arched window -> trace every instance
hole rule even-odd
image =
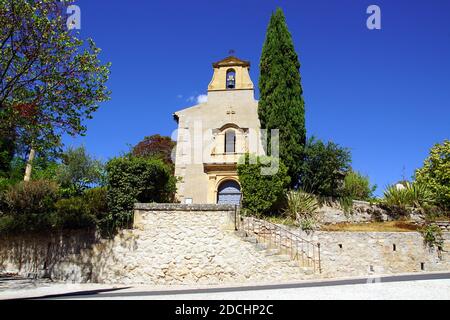
[[[226,85],[227,89],[234,89],[235,87],[235,77],[236,73],[234,69],[230,69],[227,71],[226,78]]]
[[[227,130],[225,134],[225,153],[235,153],[235,149],[236,139],[235,132],[232,130]]]

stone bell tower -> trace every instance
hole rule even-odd
[[[240,199],[240,187],[237,175],[237,162],[246,153],[263,154],[263,149],[258,136],[260,126],[257,109],[258,103],[254,98],[254,86],[249,74],[250,62],[238,59],[232,55],[213,64],[213,75],[207,89],[207,102],[184,109],[174,113],[174,117],[178,124],[178,136],[175,169],[175,175],[179,177],[180,181],[177,186],[177,199],[183,203],[221,203],[238,204]]]

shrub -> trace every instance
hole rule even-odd
[[[84,192],[83,198],[86,204],[88,213],[95,217],[96,221],[99,222],[103,220],[106,216],[108,212],[107,195],[107,187],[99,187],[97,188],[89,189]]]
[[[297,191],[289,191],[287,194],[287,207],[285,211],[288,215],[300,223],[301,228],[304,230],[312,230],[318,222],[317,212],[319,208],[319,203],[314,195],[299,190]]]
[[[351,159],[349,151],[332,142],[326,144],[321,141],[316,141],[314,136],[307,141],[304,153],[304,158],[300,172],[299,181],[299,186],[301,189],[323,197],[332,197],[337,198],[342,196],[342,192],[343,180],[346,174],[350,169],[350,165]]]
[[[159,159],[148,158],[139,158],[130,156],[112,159],[108,162],[106,167],[108,178],[107,192],[108,206],[111,215],[109,219],[115,221],[120,224],[125,223],[131,219],[131,213],[134,203],[141,202],[172,202],[174,198],[174,194],[176,190],[176,179],[172,173],[171,167]]]
[[[430,155],[425,161],[423,167],[416,171],[415,176],[417,183],[422,185],[433,193],[437,205],[447,212],[450,212],[450,140],[446,140],[441,144],[436,144],[430,151]]]
[[[242,205],[251,212],[255,214],[265,214],[278,209],[277,207],[283,199],[287,188],[290,182],[290,178],[287,173],[287,169],[284,164],[273,158],[267,157],[258,157],[254,155],[246,154],[239,162],[237,169],[238,174],[243,196]],[[278,170],[269,174],[262,174],[261,170],[268,167],[267,163],[274,163],[278,165]]]
[[[398,213],[403,214],[407,214],[410,209],[416,208],[425,211],[428,207],[432,205],[433,201],[433,197],[429,190],[422,185],[417,183],[412,183],[406,182],[404,188],[399,188],[396,186],[388,186],[384,193],[384,196],[381,203],[388,207],[392,210]]]
[[[47,230],[51,228],[53,224],[52,217],[52,213],[54,210],[54,205],[58,197],[58,187],[55,182],[44,180],[37,180],[28,182],[20,182],[14,185],[10,186],[4,194],[4,199],[5,205],[3,219],[3,232],[7,229],[12,232],[19,231],[34,231]]]
[[[442,249],[442,247],[444,242],[442,234],[442,231],[440,227],[434,224],[426,224],[421,230],[422,236],[423,234],[424,241],[428,246],[432,247],[436,246],[438,249]]]
[[[55,220],[54,222],[56,227],[66,229],[93,228],[96,224],[96,220],[94,216],[90,214],[87,203],[83,197],[74,197],[67,199],[62,199],[56,202],[55,206],[56,210],[55,215]]]
[[[20,182],[17,184],[10,187],[9,188],[5,195],[5,199],[9,210],[12,214],[24,215],[29,214],[45,214],[53,211],[55,203],[58,197],[58,186],[55,182],[46,180],[36,180],[28,182]]]
[[[107,198],[107,192],[105,187],[95,188],[86,190],[82,196],[59,200],[55,205],[56,209],[55,215],[56,225],[59,228],[73,229],[86,228],[93,228],[97,226],[101,229],[108,213]]]
[[[4,234],[10,232],[15,229],[15,221],[13,216],[9,215],[4,215],[0,214],[0,234]]]
[[[371,186],[368,176],[363,176],[359,173],[352,170],[347,173],[344,179],[343,196],[351,199],[352,200],[358,200],[369,201],[373,196],[374,191],[375,193],[376,186]]]

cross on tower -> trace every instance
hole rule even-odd
[[[236,114],[236,112],[234,111],[232,106],[230,106],[228,111],[226,113],[228,116],[229,114],[230,120],[231,121],[234,114]]]

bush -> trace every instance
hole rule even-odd
[[[172,173],[171,167],[159,159],[148,158],[139,158],[130,156],[126,157],[116,158],[109,161],[106,166],[108,180],[107,191],[108,207],[111,214],[109,218],[117,223],[122,224],[126,223],[131,220],[131,214],[134,203],[141,202],[172,202],[176,189],[176,179]]]
[[[400,188],[396,186],[388,186],[384,193],[384,196],[381,202],[383,204],[393,211],[402,214],[408,214],[410,210],[415,208],[424,211],[433,204],[433,197],[431,193],[423,185],[416,183],[412,183],[406,182],[403,188]]]
[[[21,182],[9,187],[4,195],[5,201],[5,211],[2,218],[4,231],[8,227],[10,232],[19,231],[37,231],[51,229],[54,223],[52,214],[54,210],[54,205],[58,198],[58,187],[55,182],[44,180],[35,180],[37,181]]]
[[[417,170],[415,174],[416,182],[422,185],[432,192],[438,206],[448,213],[450,210],[450,140],[446,140],[441,144],[437,144],[431,149],[429,157],[426,159],[422,168]]]
[[[317,212],[319,208],[319,203],[314,195],[313,195],[300,190],[296,191],[289,191],[287,194],[287,207],[285,211],[289,216],[299,222],[302,229],[305,230],[312,230],[318,224],[318,219]]]
[[[342,193],[344,197],[349,198],[352,200],[356,200],[369,201],[373,196],[374,191],[375,193],[376,186],[371,186],[368,176],[363,176],[357,172],[352,170],[347,173],[344,179],[344,184]]]
[[[322,197],[329,197],[338,198],[342,196],[343,181],[346,174],[350,169],[350,165],[351,159],[349,151],[332,142],[326,144],[321,141],[316,141],[313,136],[306,144],[304,154],[304,158],[300,172],[299,181],[299,186],[301,189]]]
[[[287,173],[287,169],[281,162],[269,157],[257,157],[253,155],[246,154],[239,162],[237,169],[238,174],[243,196],[242,206],[255,214],[266,214],[272,211],[277,211],[280,204],[284,197],[287,188],[290,182],[290,178]],[[278,170],[272,174],[264,175],[261,170],[267,166],[272,161],[278,165]]]
[[[58,186],[55,182],[46,180],[36,180],[28,182],[20,182],[16,185],[10,186],[8,190],[5,194],[5,199],[10,213],[22,215],[31,214],[44,214],[52,212],[54,208],[54,204],[58,197]]]
[[[424,240],[425,243],[431,248],[435,246],[439,249],[442,249],[444,241],[441,228],[438,226],[434,224],[426,224],[421,230]]]
[[[55,215],[55,225],[57,228],[68,229],[91,228],[96,227],[96,220],[94,216],[90,214],[87,203],[83,197],[75,197],[68,199],[62,199],[55,203],[56,210]]]

